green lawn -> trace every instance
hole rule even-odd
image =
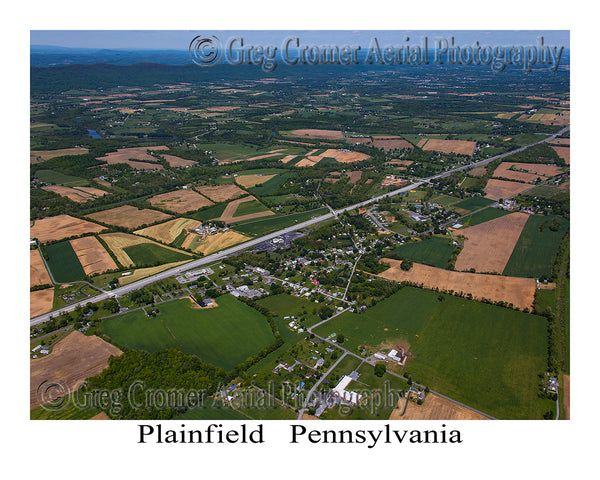
[[[274,337],[264,316],[228,294],[215,299],[219,307],[204,309],[194,309],[187,298],[158,305],[161,313],[155,317],[148,317],[140,310],[105,319],[101,325],[102,333],[108,336],[117,343],[133,349],[152,352],[168,348],[177,348],[185,353],[197,355],[201,359],[213,365],[230,370],[274,341]]]
[[[509,211],[504,210],[496,208],[487,208],[476,213],[472,214],[467,217],[462,218],[459,222],[465,226],[473,226],[501,217],[510,213]]]
[[[378,346],[383,342],[401,342],[409,345],[412,358],[407,361],[406,370],[414,380],[466,404],[498,418],[511,419],[540,419],[544,412],[555,408],[552,401],[539,399],[537,395],[538,374],[545,372],[547,351],[546,338],[547,321],[541,317],[509,309],[411,287],[405,288],[361,314],[345,313],[316,329],[315,333],[325,337],[331,333],[343,333],[346,338],[343,346],[355,352],[359,345]]]
[[[490,205],[496,202],[495,201],[481,196],[474,196],[452,205],[456,208],[460,208],[466,210],[473,211]]]
[[[532,215],[528,219],[503,273],[504,275],[526,277],[539,277],[551,274],[553,263],[560,244],[569,227],[569,222],[561,217],[552,216]],[[549,229],[556,217],[560,223],[560,227],[556,232]]]
[[[440,268],[445,268],[451,255],[455,248],[449,239],[442,238],[433,236],[429,239],[417,242],[411,242],[400,246],[391,251],[394,253],[418,263],[422,263],[434,266]]]
[[[45,246],[44,249],[48,257],[47,262],[53,277],[57,283],[66,283],[85,279],[85,273],[78,258],[73,249],[69,241],[64,241],[54,244]]]
[[[445,208],[451,207],[452,206],[462,201],[462,199],[442,194],[434,197],[431,200],[432,203],[435,203]]]
[[[189,255],[168,249],[156,244],[144,243],[123,248],[124,250],[136,266],[151,266],[187,260],[191,258]]]
[[[308,220],[313,217],[323,215],[327,213],[329,209],[323,208],[288,215],[276,216],[271,216],[255,220],[247,221],[242,223],[236,224],[233,228],[241,233],[253,235],[264,235],[293,225]]]

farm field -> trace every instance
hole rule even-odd
[[[222,203],[206,208],[188,215],[190,218],[204,222],[215,219],[218,219],[223,213],[228,204],[226,203]]]
[[[129,267],[134,266],[134,263],[127,253],[125,249],[132,246],[143,244],[153,244],[159,247],[173,252],[177,254],[188,255],[189,259],[193,258],[187,252],[183,252],[174,248],[162,245],[157,243],[152,240],[131,234],[117,232],[100,235],[100,237],[107,245],[116,257],[119,263],[124,266]]]
[[[323,215],[327,213],[329,209],[323,208],[287,215],[278,216],[278,215],[267,218],[259,219],[237,224],[234,226],[235,230],[244,234],[255,235],[255,236],[267,234],[293,225],[307,220],[313,217]]]
[[[197,253],[201,253],[206,256],[210,254],[238,244],[250,239],[250,237],[241,234],[232,230],[224,232],[221,232],[201,238],[200,236],[194,233],[188,234],[181,247],[190,249]]]
[[[562,172],[561,168],[555,165],[535,164],[508,162],[503,162],[495,169],[493,176],[499,178],[503,178],[511,180],[523,181],[529,183],[533,183],[539,178],[543,181]],[[511,170],[512,167],[519,169],[519,171]]]
[[[197,164],[196,162],[178,157],[173,155],[167,154],[160,154],[160,156],[164,158],[168,163],[172,167],[185,167],[192,166]]]
[[[212,205],[212,202],[198,193],[192,190],[182,190],[184,189],[153,196],[148,201],[152,206],[176,213],[184,213],[197,210],[206,206]]]
[[[516,244],[512,254],[503,272],[504,275],[528,277],[539,277],[551,274],[552,266],[562,240],[569,228],[568,221],[561,217],[552,216],[531,215],[528,219]],[[555,219],[561,225],[557,231],[552,231],[550,227]]]
[[[52,192],[78,203],[83,203],[90,200],[107,195],[111,195],[112,193],[89,187],[69,187],[58,185],[47,186],[41,187],[43,190]]]
[[[165,167],[158,163],[158,159],[147,153],[148,150],[153,151],[169,150],[166,146],[147,146],[145,147],[133,147],[117,149],[117,152],[111,152],[103,156],[97,158],[97,160],[106,161],[109,165],[120,164],[126,164],[137,170],[161,170]]]
[[[30,360],[30,408],[34,408],[40,405],[36,395],[37,387],[46,381],[60,382],[71,391],[82,381],[99,373],[107,367],[109,357],[118,356],[123,352],[116,347],[95,336],[86,336],[78,331],[73,331],[54,346],[50,354],[42,358]]]
[[[107,224],[132,229],[145,225],[172,218],[171,215],[161,212],[149,209],[142,209],[129,205],[123,205],[123,206],[107,210],[101,211],[87,215],[87,218]]]
[[[464,210],[469,211],[474,211],[490,205],[494,203],[493,201],[484,197],[478,196],[474,196],[476,197],[471,197],[456,203],[452,206],[455,208]]]
[[[470,215],[459,220],[460,223],[467,227],[476,225],[510,214],[510,212],[502,209],[490,207]]]
[[[445,140],[433,138],[429,138],[420,148],[426,151],[435,151],[445,153],[454,153],[472,156],[477,142],[462,140]]]
[[[33,225],[30,229],[30,238],[36,238],[42,243],[80,235],[87,233],[97,233],[105,229],[103,226],[64,214],[56,216],[43,218],[39,220],[35,220]]]
[[[441,268],[445,268],[455,248],[449,239],[437,237],[434,236],[429,239],[416,242],[412,242],[401,245],[392,250],[393,253],[409,259],[415,262],[426,264]]]
[[[285,294],[270,295],[260,299],[256,302],[261,305],[279,317],[290,316],[302,317],[305,310],[309,314],[314,314],[318,307],[318,305],[304,298],[294,296],[284,293]]]
[[[161,264],[171,263],[185,261],[190,258],[188,254],[168,249],[163,246],[153,243],[141,243],[136,245],[132,245],[124,248],[124,251],[134,264],[138,266],[144,266],[148,265],[155,266]]]
[[[35,173],[35,178],[45,183],[56,184],[66,186],[84,186],[89,185],[89,181],[83,178],[75,176],[69,175],[64,174],[60,172],[52,170],[37,170]]]
[[[246,192],[233,183],[228,185],[210,186],[202,186],[196,188],[200,193],[216,203],[222,202],[236,198],[241,196],[245,194]]]
[[[252,196],[248,196],[243,198],[229,202],[229,203],[218,220],[228,223],[232,223],[244,221],[267,216],[274,215],[274,213],[265,207]]]
[[[416,381],[497,418],[540,419],[544,412],[552,409],[553,401],[539,399],[537,395],[538,373],[545,372],[546,344],[546,319],[537,316],[442,294],[443,301],[438,301],[439,293],[406,287],[361,314],[344,313],[316,329],[316,333],[324,337],[332,333],[343,333],[346,338],[345,347],[353,350],[364,344],[374,347],[392,342],[409,346],[409,357],[405,369]]]
[[[520,212],[516,212],[464,229],[459,230],[456,234],[465,238],[464,247],[456,259],[455,269],[459,271],[465,271],[473,269],[478,272],[493,273],[499,273],[503,272],[524,227],[530,215]]]
[[[249,174],[247,175],[239,175],[235,178],[235,182],[244,188],[250,188],[260,184],[262,184],[275,177],[277,174],[271,174],[267,175],[263,174]]]
[[[54,288],[51,287],[46,289],[34,291],[30,292],[30,318],[37,316],[52,310],[54,294]]]
[[[52,159],[56,157],[68,155],[80,155],[88,153],[88,149],[83,147],[75,147],[71,148],[67,148],[54,150],[30,150],[30,163],[37,163]]]
[[[48,285],[52,284],[50,277],[43,262],[39,248],[34,250],[30,250],[30,287],[41,285]]]
[[[131,275],[118,277],[119,286],[123,286],[144,278],[183,264],[187,262],[192,259],[191,256],[189,260],[188,260],[152,267],[138,268],[134,270]]]
[[[283,173],[278,175],[264,183],[256,186],[249,189],[250,192],[256,195],[262,196],[275,195],[279,190],[282,185],[289,180],[295,178],[297,175],[297,173],[292,171],[287,171]]]
[[[531,188],[533,187],[529,184],[528,184],[511,181],[500,180],[491,178],[484,189],[485,197],[493,200],[506,199]]]
[[[61,242],[45,246],[45,251],[48,257],[47,263],[53,278],[58,283],[67,283],[85,279],[85,273],[76,254],[71,245],[68,241]]]
[[[401,399],[398,403],[398,408],[394,410],[390,416],[389,420],[488,420],[488,418],[465,407],[430,392],[426,397],[425,402],[421,405],[417,405],[416,402],[410,401],[403,416],[400,416],[404,409],[405,399]]]
[[[334,130],[312,129],[297,129],[288,133],[288,135],[310,138],[333,140],[344,140],[345,138],[341,131]]]
[[[426,288],[449,291],[462,292],[466,295],[470,294],[476,299],[487,299],[497,302],[505,302],[521,309],[532,309],[535,298],[535,281],[531,279],[466,272],[451,271],[416,263],[409,271],[405,271],[400,268],[401,261],[384,258],[381,262],[390,265],[389,269],[379,274],[380,277],[399,282],[407,281],[422,285]]]
[[[117,269],[115,262],[95,236],[88,236],[81,238],[70,240],[71,245],[86,275],[91,275],[111,270]]]
[[[134,349],[152,352],[166,348],[177,348],[186,353],[197,355],[200,359],[218,367],[230,370],[274,341],[274,337],[264,316],[233,297],[226,295],[215,299],[218,307],[207,309],[193,308],[191,299],[183,299],[161,304],[159,316],[149,318],[140,310],[104,320],[101,324],[102,332],[118,343]]]
[[[170,244],[174,242],[177,237],[184,232],[198,228],[200,221],[184,218],[177,218],[163,223],[141,229],[134,232],[136,235],[140,235],[152,238],[166,244]]]
[[[570,163],[570,145],[564,146],[557,146],[551,145],[551,148],[553,148],[561,158],[565,160],[566,164],[569,165]]]

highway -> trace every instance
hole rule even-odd
[[[63,313],[72,312],[79,306],[83,306],[88,303],[97,303],[113,297],[121,296],[172,276],[213,263],[264,242],[285,234],[300,230],[330,219],[344,212],[376,203],[385,198],[394,196],[407,192],[433,180],[447,176],[459,171],[467,170],[522,151],[530,147],[553,139],[569,130],[569,125],[555,134],[536,142],[497,156],[459,167],[454,168],[444,172],[418,181],[393,191],[377,196],[356,204],[336,210],[331,209],[330,213],[325,214],[241,244],[204,257],[148,277],[129,284],[84,300],[38,316],[30,319],[30,326],[34,326],[54,318]]]

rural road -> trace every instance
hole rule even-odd
[[[462,171],[486,164],[498,159],[523,151],[532,146],[546,142],[553,139],[569,130],[569,125],[556,133],[542,140],[503,154],[449,170],[445,172],[423,179],[419,179],[413,183],[393,191],[377,196],[356,204],[336,210],[332,210],[328,213],[283,229],[193,261],[175,268],[169,269],[146,278],[87,299],[38,316],[30,319],[30,326],[34,326],[54,318],[63,313],[72,312],[79,306],[83,306],[88,303],[97,303],[113,297],[118,297],[147,286],[155,282],[220,260],[254,246],[282,235],[296,231],[335,217],[344,212],[378,202],[383,199],[405,193],[430,181],[450,175],[458,171]]]

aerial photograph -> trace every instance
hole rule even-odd
[[[30,420],[175,420],[178,426],[194,420],[268,421],[379,420],[404,429],[403,420],[463,420],[570,420],[570,32],[566,30],[425,31],[357,30],[160,30],[30,30],[29,54]]]

